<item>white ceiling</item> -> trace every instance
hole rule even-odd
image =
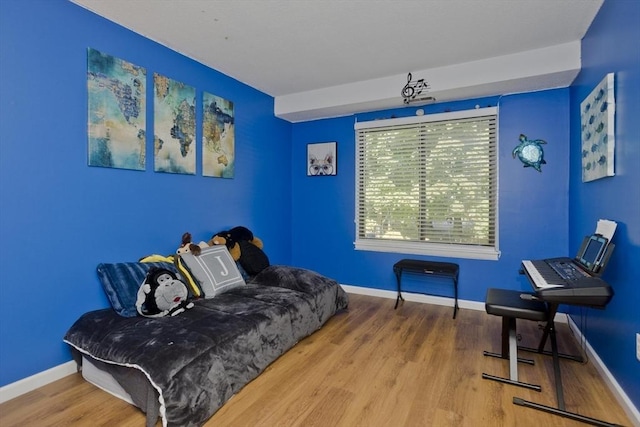
[[[270,95],[276,98],[276,114],[293,121],[350,113],[367,109],[403,105],[400,93],[408,72],[429,82],[437,101],[518,91],[568,86],[579,70],[579,44],[604,0],[81,0],[70,1]],[[472,78],[471,71],[486,68],[506,75],[484,81]],[[382,90],[381,86],[394,86],[394,102],[382,102],[388,95],[371,93]],[[468,77],[449,83],[449,92],[439,90],[445,87],[444,80],[459,73]],[[549,61],[565,61],[571,61],[549,69]],[[515,84],[520,80],[528,80],[528,85]],[[484,86],[479,93],[470,89]],[[444,77],[436,84],[439,73]],[[547,83],[543,76],[553,77]]]

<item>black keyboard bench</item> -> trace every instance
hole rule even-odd
[[[399,302],[404,300],[401,293],[401,280],[403,272],[425,275],[444,277],[448,277],[453,280],[455,301],[454,305],[453,318],[456,318],[458,308],[458,286],[459,268],[458,264],[452,263],[430,261],[426,261],[410,259],[404,259],[394,264],[393,268],[397,281],[397,288],[398,294],[394,309],[397,309]]]
[[[505,378],[483,373],[482,378],[527,388],[537,391],[541,391],[541,386],[519,381],[517,362],[533,364],[533,360],[518,358],[516,319],[522,319],[534,321],[547,321],[549,314],[546,304],[535,299],[534,295],[519,291],[493,288],[489,288],[486,295],[485,308],[488,314],[502,317],[502,353],[484,352],[485,356],[496,357],[509,360],[509,368],[510,374],[509,378]]]

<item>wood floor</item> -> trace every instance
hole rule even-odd
[[[346,426],[388,427],[411,426],[543,426],[547,427],[580,426],[584,424],[513,404],[511,399],[515,396],[546,405],[556,406],[551,357],[531,353],[523,354],[535,360],[535,366],[519,364],[520,380],[542,385],[542,393],[482,379],[482,372],[508,377],[508,361],[483,356],[483,350],[500,351],[501,319],[479,311],[460,309],[456,320],[451,319],[453,308],[409,302],[394,310],[394,300],[351,294],[349,310],[335,316],[319,331],[301,342],[271,365],[267,370],[238,393],[207,422],[205,426],[279,426]],[[84,381],[79,374],[75,374],[0,405],[0,426],[145,426],[145,416],[141,411]],[[584,364],[561,360],[567,410],[630,427],[630,421],[591,363]],[[541,331],[535,322],[521,321],[518,326],[522,345],[536,347]],[[581,351],[567,324],[560,324],[558,335],[561,351],[575,354]]]

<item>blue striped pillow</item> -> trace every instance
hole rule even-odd
[[[153,262],[149,263],[135,262],[126,262],[124,263],[102,263],[97,266],[97,273],[103,288],[110,302],[113,309],[120,315],[124,317],[134,317],[138,315],[136,308],[137,291],[144,280],[148,271],[154,266],[168,269],[178,274],[177,270],[172,263],[162,262]]]

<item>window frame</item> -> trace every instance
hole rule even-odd
[[[355,172],[355,240],[354,245],[356,250],[397,253],[486,260],[496,260],[500,259],[499,240],[499,140],[498,124],[499,118],[498,107],[487,107],[469,110],[399,118],[360,122],[356,122],[354,126],[355,134],[355,153],[356,157]],[[495,136],[494,163],[495,183],[496,187],[493,201],[494,227],[494,245],[484,245],[426,242],[422,241],[364,237],[360,238],[360,217],[359,213],[360,205],[359,183],[361,169],[359,131],[385,127],[416,125],[432,122],[437,122],[477,118],[487,116],[495,116],[496,131]]]

